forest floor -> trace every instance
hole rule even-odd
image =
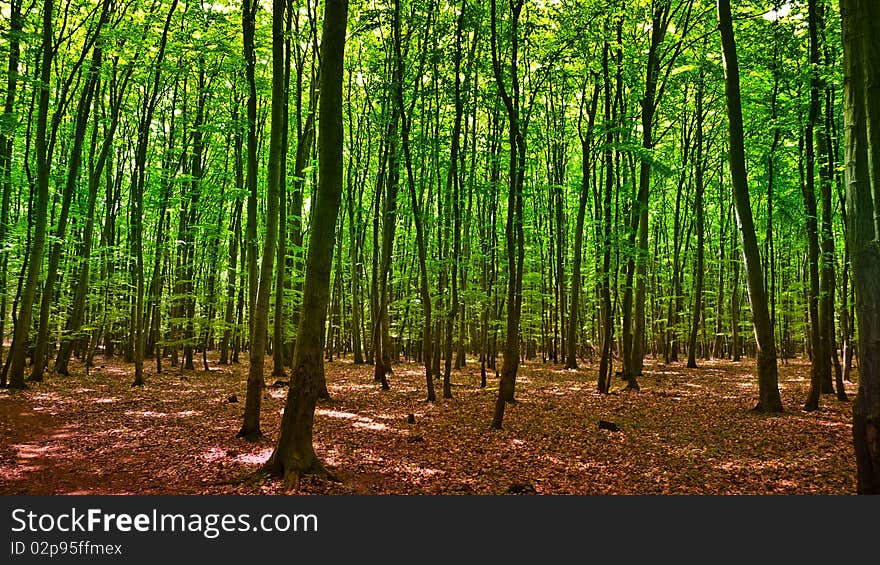
[[[546,494],[855,494],[855,461],[851,437],[851,405],[824,394],[819,412],[801,411],[809,385],[809,364],[797,359],[779,367],[784,414],[764,415],[751,411],[758,394],[753,361],[702,361],[699,369],[686,369],[683,362],[667,365],[647,359],[641,392],[623,391],[617,378],[608,396],[596,393],[596,366],[586,365],[576,372],[534,361],[521,367],[517,381],[517,403],[507,407],[503,431],[489,429],[498,385],[479,389],[479,365],[471,361],[463,371],[453,371],[453,398],[427,404],[422,369],[414,364],[395,364],[390,391],[382,392],[372,380],[372,367],[343,360],[325,364],[331,400],[319,403],[315,420],[315,450],[342,482],[306,477],[297,492],[304,494],[500,494],[515,492]],[[264,391],[262,429],[267,438],[253,445],[236,438],[244,405],[247,367],[212,365],[210,372],[167,369],[160,375],[148,374],[145,388],[131,388],[133,366],[99,357],[89,375],[76,363],[69,377],[54,375],[24,391],[0,390],[0,494],[282,494],[281,483],[252,475],[271,454],[288,388],[268,386]],[[620,431],[599,430],[598,420],[614,421]],[[271,361],[267,359],[266,383],[272,384]],[[847,383],[847,392],[852,398],[858,385]]]

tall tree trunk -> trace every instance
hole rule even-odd
[[[224,318],[224,329],[220,344],[220,364],[224,365],[230,362],[229,348],[234,348],[235,338],[238,333],[238,328],[235,322],[235,304],[237,284],[238,259],[239,253],[238,244],[241,232],[243,200],[237,196],[233,204],[230,229],[228,236],[228,260],[227,283]],[[233,138],[233,165],[235,185],[237,190],[242,190],[244,186],[243,142],[236,100],[233,108],[232,121],[234,125]]]
[[[289,121],[289,95],[291,64],[291,48],[289,36],[292,19],[292,7],[288,1],[284,11],[288,32],[284,38],[283,94],[282,121],[285,125],[282,133],[279,168],[278,197],[278,238],[276,263],[275,294],[273,329],[273,376],[284,377],[287,351],[285,344],[285,290],[287,286],[287,225],[288,221],[287,202],[287,165]],[[301,98],[301,88],[297,93]]]
[[[400,113],[402,132],[402,141],[408,185],[413,213],[420,273],[420,297],[423,308],[424,325],[422,337],[427,390],[427,402],[436,401],[433,379],[434,372],[432,368],[433,356],[432,318],[431,299],[428,284],[426,235],[419,203],[414,174],[409,140],[410,134],[410,124],[403,100],[403,58],[401,48],[401,33],[400,2],[395,0],[393,16],[395,73],[394,86],[395,104]],[[424,63],[424,52],[420,61],[420,68]],[[416,75],[421,77],[421,67]]]
[[[237,435],[249,441],[257,441],[263,436],[259,423],[260,412],[259,407],[262,391],[268,324],[268,318],[276,250],[279,214],[279,200],[283,146],[283,132],[286,128],[284,107],[286,103],[284,42],[285,28],[284,14],[286,5],[286,0],[273,0],[272,33],[273,40],[271,124],[267,178],[266,215],[266,228],[255,303],[250,323],[249,367],[245,414],[243,424]]]
[[[102,49],[99,42],[94,49],[86,81],[78,105],[75,118],[74,137],[67,168],[67,176],[62,198],[62,204],[54,236],[54,243],[50,248],[48,268],[42,291],[36,344],[34,351],[34,358],[30,380],[35,381],[42,381],[47,362],[49,341],[49,315],[54,296],[54,287],[57,277],[71,204],[76,187],[82,160],[83,146],[93,99],[99,78],[99,73],[102,62]],[[108,16],[109,2],[104,2],[101,15],[95,33],[99,34]]]
[[[696,95],[696,106],[695,110],[696,130],[694,141],[696,154],[694,159],[695,173],[695,199],[694,206],[697,237],[697,246],[695,263],[694,302],[692,319],[689,338],[687,367],[696,369],[696,349],[697,335],[702,313],[705,255],[704,202],[703,198],[704,194],[703,129],[704,114],[703,105],[703,95],[704,91],[703,70],[701,65]]]
[[[452,350],[454,327],[459,305],[459,276],[461,248],[461,203],[460,198],[461,188],[458,168],[463,110],[461,88],[462,35],[467,4],[467,0],[462,0],[456,25],[454,65],[455,70],[454,91],[455,112],[451,137],[450,159],[447,174],[447,194],[451,192],[453,220],[453,244],[451,258],[451,289],[450,306],[446,322],[444,355],[445,361],[443,380],[443,398],[452,398],[451,386]]]
[[[381,261],[378,273],[378,309],[375,313],[373,343],[373,348],[375,353],[374,380],[379,383],[382,390],[389,390],[387,375],[392,372],[391,361],[389,323],[389,305],[390,299],[389,278],[397,220],[397,199],[399,184],[398,135],[399,109],[395,102],[387,132],[388,138],[387,169],[384,179],[384,196],[383,223],[381,253]]]
[[[247,223],[245,251],[247,257],[248,317],[248,346],[253,349],[253,322],[256,316],[256,297],[258,281],[257,198],[258,165],[257,156],[257,97],[255,79],[255,52],[254,39],[258,2],[254,0],[243,0],[242,9],[243,49],[248,90],[247,99],[247,139],[246,144],[247,164],[245,181],[248,195],[247,204]],[[264,383],[262,374],[249,371],[244,412],[244,425],[238,433],[256,439],[262,436],[259,424],[262,394],[262,388]]]
[[[664,40],[669,22],[670,2],[662,1],[655,6],[652,19],[650,47],[647,54],[645,92],[641,102],[642,147],[645,153],[640,162],[638,192],[632,207],[629,228],[629,242],[632,253],[627,263],[625,291],[623,301],[623,361],[622,376],[627,382],[627,389],[639,390],[637,377],[641,375],[644,352],[643,342],[645,309],[646,279],[648,256],[648,227],[649,193],[652,167],[650,153],[654,147],[653,129],[657,100],[657,91],[660,67],[660,46]]]
[[[523,234],[523,188],[525,169],[525,141],[520,122],[520,89],[518,71],[519,35],[519,19],[523,5],[523,0],[514,0],[510,2],[511,19],[509,26],[511,45],[510,67],[511,87],[509,93],[505,83],[498,52],[496,0],[491,1],[491,41],[493,69],[499,92],[507,110],[509,130],[508,134],[510,146],[508,204],[506,238],[508,268],[507,303],[507,320],[502,370],[492,427],[496,429],[502,429],[505,404],[514,402],[515,384],[519,363],[520,316],[522,297],[522,275],[524,255]]]
[[[9,116],[14,111],[19,72],[20,50],[20,38],[24,20],[21,14],[21,0],[11,0],[10,5],[8,37],[8,58],[6,92],[3,113]],[[2,185],[2,205],[0,205],[0,244],[5,246],[9,231],[8,227],[12,186],[12,159],[14,144],[14,136],[0,133],[0,185]],[[7,294],[8,254],[4,252],[0,258],[0,361],[5,346],[6,332]],[[1,371],[0,388],[5,388],[7,383],[7,371]]]
[[[97,158],[89,170],[87,209],[83,232],[82,265],[77,279],[71,313],[65,327],[68,339],[62,341],[54,367],[55,372],[64,375],[68,374],[68,364],[73,349],[74,341],[78,336],[84,322],[90,272],[90,262],[95,221],[94,217],[101,176],[108,164],[108,160],[118,125],[122,101],[134,69],[132,64],[125,73],[120,84],[116,86],[109,117],[109,127],[105,129],[104,135]],[[95,115],[93,137],[97,135],[98,127],[97,111]],[[94,105],[98,106],[99,96],[95,98]]]
[[[858,394],[853,407],[853,436],[857,467],[857,488],[859,494],[880,494],[880,232],[877,222],[880,217],[880,137],[880,37],[871,26],[880,16],[880,7],[870,0],[841,0],[844,73],[845,173],[847,191],[848,219],[846,233],[850,249],[856,299],[855,306],[859,331],[858,357],[860,373]]]
[[[255,44],[256,11],[259,5],[258,0],[242,0],[243,53],[245,64],[246,85],[248,89],[247,100],[246,183],[248,197],[247,204],[246,252],[247,260],[248,305],[247,310],[249,321],[248,344],[252,339],[250,320],[254,320],[258,280],[258,256],[259,252],[258,241],[258,141],[257,137],[258,99],[256,88],[255,69],[256,61]],[[253,399],[249,404],[246,400],[245,411],[251,419],[259,419],[261,393],[247,396]],[[248,382],[248,389],[258,391],[263,385],[262,374],[257,382]]]
[[[822,366],[823,375],[822,387],[824,392],[833,393],[836,386],[832,386],[831,365],[834,365],[838,400],[846,401],[847,397],[843,386],[841,369],[837,353],[837,341],[835,335],[834,308],[835,296],[835,247],[833,231],[832,186],[835,175],[835,158],[831,136],[834,107],[833,92],[821,75],[819,83],[824,101],[818,128],[816,149],[819,153],[819,183],[821,218],[819,230],[821,258],[819,315],[821,338],[826,356]],[[815,25],[818,33],[825,37],[825,4],[819,4],[816,10]],[[826,65],[828,60],[827,47],[824,47]],[[817,62],[816,72],[820,71]]]
[[[567,330],[567,351],[564,366],[568,369],[577,369],[578,338],[580,295],[582,283],[581,278],[583,243],[583,235],[586,211],[586,206],[588,201],[591,175],[591,143],[599,97],[600,87],[598,83],[594,87],[592,99],[587,111],[588,121],[586,132],[581,134],[581,150],[582,156],[581,187],[579,195],[574,236],[568,325]],[[607,43],[603,51],[603,63],[607,72]],[[606,92],[606,103],[610,96],[610,92]],[[582,120],[582,114],[579,118],[579,130]],[[608,85],[606,81],[606,90]]]
[[[135,288],[133,326],[133,359],[135,366],[135,375],[132,386],[143,386],[145,382],[143,369],[144,349],[144,269],[143,246],[143,195],[145,184],[148,145],[153,116],[160,92],[160,82],[162,63],[164,58],[171,21],[178,4],[178,0],[172,0],[165,22],[156,58],[152,84],[148,92],[144,114],[138,128],[137,148],[135,158],[135,168],[132,174],[131,190],[130,231],[134,257],[134,282]]]
[[[720,229],[719,236],[719,250],[718,283],[715,305],[715,335],[712,350],[712,356],[719,359],[725,357],[724,346],[723,326],[724,296],[724,276],[726,264],[725,259],[726,230],[727,220],[730,215],[729,210],[724,200],[723,167],[719,166],[719,192],[718,196],[719,220]]]
[[[743,137],[743,122],[741,105],[739,72],[730,6],[730,0],[718,0],[717,5],[725,72],[725,88],[729,125],[729,159],[737,221],[739,227],[755,336],[759,391],[759,400],[755,409],[764,412],[776,412],[783,411],[778,385],[775,338],[770,318],[753,218],[749,196]]]
[[[829,357],[826,350],[826,343],[822,335],[822,325],[819,312],[820,301],[818,216],[815,195],[816,150],[818,145],[816,138],[822,138],[822,133],[814,135],[815,128],[821,123],[820,111],[818,67],[819,61],[818,29],[816,0],[809,0],[809,24],[811,70],[810,74],[809,115],[807,124],[805,125],[806,183],[802,185],[808,241],[809,297],[810,338],[812,354],[811,373],[811,385],[804,408],[808,411],[817,410],[819,406],[819,399],[826,376],[830,379]]]
[[[366,175],[362,177],[360,172],[363,141],[366,141],[367,151],[365,170],[369,170],[371,139],[362,140],[362,131],[365,120],[359,115],[356,129],[352,122],[355,109],[352,105],[351,98],[352,89],[351,84],[352,73],[349,73],[349,86],[347,90],[348,98],[346,102],[349,127],[349,138],[351,142],[348,165],[348,181],[346,199],[349,221],[349,277],[352,302],[352,332],[353,362],[358,365],[364,363],[361,327],[363,313],[361,292],[362,254],[361,238],[363,221],[361,203],[363,186],[362,182]],[[357,197],[357,207],[354,205]]]
[[[615,322],[613,313],[612,286],[616,275],[612,273],[612,194],[615,182],[616,161],[613,148],[614,142],[614,131],[613,124],[617,123],[617,110],[623,110],[612,101],[612,90],[609,72],[609,46],[607,42],[603,45],[602,69],[604,86],[604,101],[605,143],[604,153],[605,167],[605,183],[602,200],[603,225],[602,232],[602,269],[600,282],[601,288],[603,335],[601,341],[601,355],[597,387],[599,392],[603,394],[610,392],[611,378],[613,371],[612,351],[614,339]],[[617,96],[621,96],[622,82],[621,71],[618,67],[615,92]],[[622,31],[622,18],[617,19],[617,33],[619,38]],[[620,51],[618,51],[618,62],[620,62]]]
[[[326,0],[321,46],[319,140],[319,183],[314,203],[314,215],[310,227],[310,241],[303,292],[302,311],[299,322],[289,392],[282,418],[279,438],[274,451],[266,465],[266,470],[275,475],[282,476],[287,486],[296,486],[304,473],[325,473],[323,465],[315,454],[313,442],[314,411],[319,393],[319,380],[322,373],[322,337],[329,299],[329,288],[336,222],[341,200],[343,181],[343,150],[342,100],[344,49],[348,6],[348,0]]]
[[[183,339],[183,369],[194,370],[193,356],[196,339],[194,324],[196,300],[195,291],[195,232],[198,219],[202,178],[204,174],[204,162],[205,143],[203,127],[205,123],[205,107],[207,99],[206,80],[203,57],[199,57],[198,66],[196,114],[192,127],[190,173],[191,181],[184,184],[184,194],[188,199],[186,207],[186,218],[180,221],[184,228],[182,232],[182,289],[182,313],[186,320]]]
[[[28,252],[28,261],[27,272],[23,287],[9,360],[9,387],[15,389],[26,389],[24,377],[25,358],[27,350],[35,300],[46,239],[48,216],[49,184],[49,165],[47,155],[47,133],[49,94],[54,41],[52,21],[54,6],[54,0],[43,0],[43,14],[40,77],[38,89],[37,118],[35,149],[37,164],[37,174],[36,193],[33,203],[34,232]]]

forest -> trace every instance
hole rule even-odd
[[[0,8],[3,109],[0,113],[0,494],[880,494],[880,33],[880,5],[870,0],[406,0],[5,0]]]

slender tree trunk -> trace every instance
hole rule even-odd
[[[349,139],[353,140],[349,155],[348,169],[349,173],[346,198],[349,220],[349,272],[350,290],[352,298],[352,334],[353,362],[358,365],[364,363],[361,327],[362,318],[361,279],[362,266],[361,257],[361,230],[362,224],[361,201],[362,188],[360,172],[362,140],[361,136],[364,119],[359,116],[357,122],[356,134],[352,122],[352,115],[354,111],[351,101],[351,79],[352,73],[349,73],[349,83],[347,104],[349,123]],[[365,141],[368,146],[365,169],[369,169],[369,153],[372,146],[369,139]],[[356,196],[358,200],[357,210],[355,210],[355,202]]]
[[[574,236],[568,325],[567,330],[567,350],[565,365],[566,369],[577,369],[578,338],[577,331],[580,324],[579,319],[580,295],[582,283],[581,278],[584,227],[590,184],[591,172],[591,143],[599,97],[600,87],[597,82],[594,88],[592,99],[588,111],[588,121],[587,130],[581,136],[581,152],[582,156],[581,187],[579,195]],[[607,43],[603,51],[603,63],[607,72]],[[606,92],[606,103],[610,96],[610,92]],[[606,90],[608,85],[606,80]]]
[[[832,185],[835,179],[835,171],[836,160],[831,136],[834,111],[833,92],[823,77],[819,79],[824,101],[824,106],[817,135],[817,144],[816,149],[819,153],[819,181],[821,220],[819,227],[821,258],[819,319],[826,359],[823,363],[823,392],[832,393],[836,387],[837,398],[842,401],[846,401],[847,397],[843,384],[842,373],[837,351],[837,341],[835,335],[834,308],[835,300],[835,245],[833,232]],[[817,33],[825,34],[825,8],[823,4],[817,6],[816,21]],[[832,363],[834,367],[836,386],[831,385],[831,367]],[[829,60],[827,45],[824,49],[826,66]]]
[[[289,37],[285,37],[284,43],[283,88],[283,116],[282,121],[285,125],[282,133],[279,168],[278,199],[278,236],[275,286],[274,290],[275,294],[273,329],[273,368],[272,375],[278,377],[285,377],[285,356],[287,352],[285,345],[285,300],[287,257],[287,170],[289,107],[289,94],[291,63],[291,49]],[[288,30],[291,30],[291,6],[289,2],[284,11]],[[301,90],[297,94],[301,96]]]
[[[134,67],[130,67],[116,91],[116,98],[111,101],[112,105],[109,118],[109,127],[105,130],[98,156],[89,173],[87,205],[87,210],[83,232],[82,265],[75,288],[72,309],[66,325],[67,340],[62,341],[54,367],[56,373],[68,375],[68,365],[74,344],[85,320],[85,312],[90,272],[90,262],[94,229],[94,219],[97,197],[102,173],[107,165],[116,130],[118,126],[122,100]],[[96,112],[93,128],[93,138],[97,135],[98,120]],[[94,104],[98,105],[97,97]]]
[[[605,183],[602,200],[603,225],[602,232],[602,269],[600,281],[602,306],[603,334],[601,342],[601,355],[597,387],[600,394],[607,394],[610,390],[613,369],[612,354],[615,324],[611,291],[615,276],[612,272],[612,196],[615,180],[616,162],[613,148],[614,140],[614,128],[611,126],[617,122],[616,107],[612,99],[612,91],[609,73],[609,46],[607,42],[603,45],[602,67],[604,87],[604,103],[605,141],[604,157],[605,163]],[[619,74],[616,83],[618,90],[622,87]],[[621,19],[618,19],[617,27],[620,34]]]
[[[503,363],[499,388],[492,425],[494,429],[502,429],[505,404],[514,402],[515,384],[519,363],[520,314],[522,297],[522,273],[524,256],[523,233],[523,197],[522,193],[525,169],[525,139],[520,127],[520,89],[518,71],[519,19],[523,5],[523,0],[510,1],[511,17],[509,28],[511,43],[511,60],[510,64],[511,88],[508,93],[501,67],[497,46],[496,0],[491,1],[491,39],[493,70],[500,94],[508,113],[509,138],[510,148],[508,204],[506,238],[508,268],[507,303],[507,319]]]
[[[697,335],[702,313],[705,255],[704,202],[703,198],[704,194],[703,131],[704,112],[703,107],[703,71],[701,66],[696,95],[696,130],[694,142],[696,154],[694,159],[695,173],[695,198],[694,207],[697,237],[697,246],[695,264],[694,301],[693,312],[688,347],[688,355],[687,368],[697,368],[696,357],[696,349]]]
[[[196,300],[195,291],[195,231],[198,218],[202,178],[204,174],[204,162],[205,142],[203,128],[206,120],[205,109],[207,98],[204,60],[200,56],[198,64],[196,115],[194,120],[191,141],[192,146],[190,166],[191,182],[184,185],[189,190],[186,211],[186,219],[180,223],[185,226],[182,232],[182,285],[183,290],[182,313],[186,320],[183,339],[183,369],[194,370],[193,356],[196,339],[194,324]]]
[[[451,137],[450,159],[447,174],[447,193],[451,192],[453,220],[453,243],[451,259],[451,287],[450,308],[447,314],[444,352],[445,362],[443,380],[443,398],[452,398],[450,373],[452,367],[454,323],[458,314],[459,300],[459,276],[461,248],[461,215],[460,180],[458,168],[463,110],[461,86],[462,37],[467,0],[462,0],[456,25],[454,65],[455,69],[454,92],[455,112]]]
[[[755,410],[766,412],[778,412],[783,410],[778,385],[775,338],[770,318],[760,258],[749,197],[745,159],[739,73],[731,13],[730,0],[717,0],[718,16],[725,67],[725,90],[727,102],[729,125],[729,161],[732,180],[737,221],[739,226],[755,335],[759,390],[759,399]]]
[[[436,400],[433,378],[433,347],[431,299],[428,284],[427,259],[427,246],[422,214],[421,214],[413,169],[409,138],[410,130],[409,120],[404,105],[402,89],[403,73],[403,62],[400,31],[400,4],[398,0],[394,4],[394,28],[395,90],[395,104],[400,113],[402,129],[402,142],[404,153],[406,171],[416,233],[420,274],[420,297],[423,308],[424,327],[422,337],[427,390],[427,401],[432,402]],[[423,56],[420,67],[424,60]]]
[[[827,372],[830,380],[830,367],[827,363],[829,357],[826,350],[826,343],[822,335],[822,323],[819,312],[820,300],[819,259],[820,249],[818,229],[818,215],[815,197],[815,182],[817,138],[821,139],[822,133],[814,135],[815,128],[820,122],[819,80],[818,75],[819,54],[816,6],[816,0],[809,0],[809,18],[810,58],[811,64],[809,118],[805,126],[806,182],[802,187],[805,210],[808,243],[809,297],[810,340],[812,353],[811,374],[811,385],[804,408],[806,411],[818,410],[820,395]]]
[[[257,0],[243,0],[242,11],[243,45],[248,91],[247,100],[247,134],[246,151],[247,155],[246,182],[248,196],[247,211],[246,254],[247,258],[248,314],[248,346],[253,350],[253,326],[256,316],[256,297],[258,281],[257,198],[258,165],[257,156],[257,97],[255,81],[255,51],[254,42]],[[244,424],[238,435],[258,439],[263,435],[259,426],[263,383],[263,375],[249,370],[244,415]]]
[[[391,122],[388,129],[388,139],[387,170],[384,179],[384,199],[381,261],[378,273],[378,308],[374,322],[373,348],[375,353],[374,381],[379,383],[382,390],[389,390],[387,375],[392,372],[391,361],[389,326],[389,304],[390,300],[389,277],[397,220],[397,199],[399,184],[398,134],[399,110],[396,104],[391,115]]]
[[[233,207],[230,230],[228,237],[228,258],[227,281],[224,318],[224,329],[220,344],[220,365],[227,365],[230,361],[229,348],[234,348],[235,338],[238,332],[237,326],[235,322],[235,306],[239,249],[238,244],[240,238],[243,202],[240,197],[236,197]],[[236,190],[242,190],[244,186],[243,142],[238,117],[237,103],[233,108],[232,120],[234,124],[233,139],[233,166]]]
[[[279,200],[283,146],[283,131],[288,126],[284,121],[284,108],[286,104],[284,43],[285,25],[284,15],[286,0],[273,0],[272,33],[273,41],[271,127],[267,178],[266,215],[266,234],[263,242],[262,259],[257,287],[256,300],[250,323],[249,373],[244,420],[237,436],[250,441],[257,441],[263,436],[259,423],[260,412],[259,407],[262,390],[270,300],[276,251],[276,240],[278,236]]]
[[[37,118],[35,149],[37,164],[37,174],[36,193],[33,203],[34,232],[28,254],[28,265],[23,287],[9,360],[9,388],[22,389],[26,388],[24,377],[25,358],[27,350],[35,300],[46,239],[48,216],[49,184],[49,169],[47,145],[47,134],[49,95],[54,38],[52,25],[54,5],[54,0],[43,0],[43,14],[40,77],[38,89]]]
[[[134,282],[135,288],[133,326],[135,376],[132,386],[141,386],[145,384],[143,368],[144,350],[144,269],[143,246],[143,195],[145,183],[148,144],[153,116],[160,92],[160,78],[167,40],[172,18],[178,4],[177,0],[172,0],[164,26],[155,63],[155,68],[143,118],[139,126],[135,164],[135,169],[132,175],[130,222],[131,227],[130,232],[134,255]]]
[[[6,93],[4,107],[4,115],[11,115],[14,109],[18,81],[20,54],[20,37],[24,22],[21,13],[21,0],[10,0],[9,29],[7,33],[9,54],[8,59]],[[0,206],[0,245],[6,245],[9,228],[10,199],[12,190],[12,159],[14,144],[14,136],[0,133],[0,184],[2,184],[2,206]],[[8,253],[3,253],[0,259],[0,359],[1,361],[6,337],[7,295]],[[7,371],[1,371],[0,388],[5,388],[7,384]]]
[[[724,296],[724,276],[726,264],[725,245],[727,236],[726,232],[727,220],[730,214],[724,199],[723,168],[719,165],[719,191],[718,198],[720,219],[719,220],[720,229],[719,236],[719,250],[718,283],[716,300],[715,305],[715,336],[712,348],[712,357],[719,359],[725,357],[724,346],[723,326]]]
[[[651,175],[651,159],[644,155],[640,162],[639,180],[637,197],[633,203],[629,228],[632,253],[627,263],[626,282],[623,304],[623,344],[624,348],[622,376],[627,382],[627,389],[639,390],[637,377],[641,375],[644,353],[644,330],[646,283],[648,255],[648,227],[649,195]],[[642,147],[649,154],[654,147],[653,130],[660,65],[659,49],[667,31],[670,6],[669,2],[660,2],[655,7],[652,20],[650,48],[647,55],[645,93],[641,101]]]

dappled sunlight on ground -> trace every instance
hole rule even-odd
[[[305,494],[499,494],[524,483],[540,494],[846,494],[855,492],[849,404],[823,394],[820,412],[801,411],[809,385],[809,364],[797,359],[779,367],[780,390],[786,413],[769,415],[752,412],[758,390],[753,361],[699,360],[699,369],[687,369],[682,362],[664,364],[647,358],[640,392],[623,390],[625,383],[615,376],[608,396],[596,392],[597,364],[580,363],[578,371],[533,361],[519,368],[515,404],[507,405],[503,430],[490,430],[498,383],[493,370],[488,370],[488,388],[480,389],[479,365],[471,359],[465,369],[452,371],[453,399],[442,399],[442,378],[434,378],[438,402],[427,404],[423,365],[395,363],[386,392],[373,381],[373,367],[342,359],[324,365],[331,400],[319,402],[314,417],[315,452],[342,481],[337,483],[307,477],[300,487]],[[253,444],[237,438],[246,397],[247,365],[221,366],[210,356],[211,371],[181,371],[166,364],[163,374],[149,374],[144,388],[131,388],[132,366],[102,357],[88,376],[76,360],[70,365],[75,378],[53,375],[24,392],[0,391],[0,493],[157,494],[281,493],[279,482],[254,478],[273,452],[289,387],[272,385],[263,390],[261,428],[266,438]],[[615,424],[616,430],[598,429],[599,419]],[[276,383],[267,362],[266,383]],[[847,382],[847,392],[852,396],[857,385]]]

